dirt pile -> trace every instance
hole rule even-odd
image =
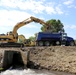
[[[38,65],[43,68],[45,69],[52,70],[64,71],[74,73],[76,73],[76,47],[72,47],[68,46],[69,47],[63,46],[52,46],[54,47],[50,46],[52,47],[37,47],[33,48],[35,47],[31,48],[30,49],[30,61],[31,61],[37,65]]]
[[[29,62],[30,60],[31,62],[30,66],[34,67],[35,65],[35,68],[42,69],[53,70],[64,71],[74,73],[76,73],[76,46],[53,46],[49,47],[26,47],[22,49],[16,48],[0,48],[0,63],[1,65],[2,56],[5,50],[19,50],[17,51],[21,50],[25,52],[29,51],[27,52],[29,52],[28,58]]]

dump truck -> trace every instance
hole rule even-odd
[[[74,46],[75,44],[74,39],[71,37],[67,36],[67,33],[61,32],[63,33],[56,33],[44,32],[40,32],[37,34],[36,41],[36,45],[41,46],[47,46],[54,45],[52,46],[61,45],[70,46]]]

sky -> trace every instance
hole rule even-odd
[[[63,23],[65,31],[66,32],[68,36],[73,37],[75,40],[76,38],[76,0],[0,0],[0,34],[6,33],[13,30],[14,26],[18,23],[26,19],[31,17],[32,16],[33,16],[40,19],[44,20],[46,22],[48,20],[54,19],[59,20],[57,19],[61,20],[62,24]],[[40,32],[41,30],[41,26],[43,26],[37,23],[31,22],[33,23],[30,23],[18,29],[18,31],[17,31],[19,35],[22,34],[27,38],[31,37],[29,36],[34,36],[34,34]]]

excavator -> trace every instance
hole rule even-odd
[[[18,35],[17,30],[21,27],[30,23],[33,22],[39,23],[43,25],[47,25],[48,26],[44,21],[38,18],[36,18],[32,16],[31,17],[26,19],[23,21],[18,23],[14,26],[13,31],[7,32],[7,34],[0,34],[0,47],[24,47],[24,44],[22,43],[17,43],[18,39]]]

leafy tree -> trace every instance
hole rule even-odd
[[[37,33],[35,33],[34,36],[29,37],[30,42],[31,41],[35,41],[37,36]]]
[[[30,42],[31,41],[34,41],[36,39],[34,38],[36,37],[33,36],[29,37]]]
[[[43,25],[41,28],[42,32],[48,31],[51,32],[56,32],[63,31],[64,33],[64,28],[62,27],[64,27],[60,20],[52,19],[50,20],[49,20],[45,23],[48,25]]]

